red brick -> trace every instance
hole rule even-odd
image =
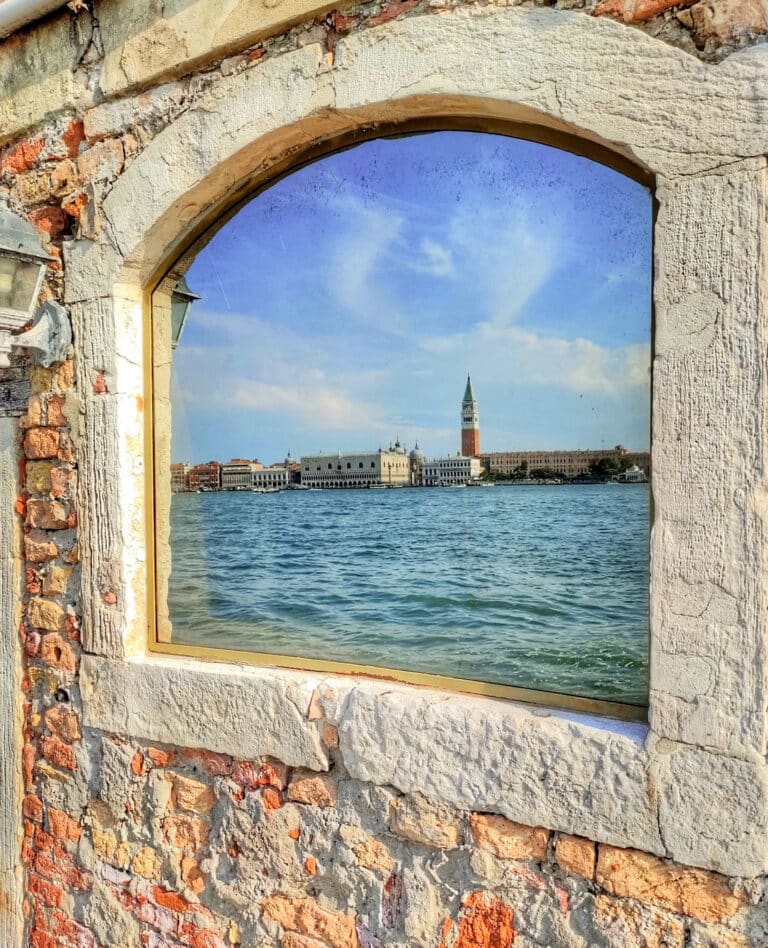
[[[514,912],[497,898],[478,891],[469,894],[464,899],[458,920],[456,937],[452,944],[454,948],[510,948],[513,944],[516,933],[514,926]],[[449,943],[447,937],[453,926],[443,923],[440,948],[444,948]]]
[[[26,519],[29,526],[40,529],[50,529],[55,530],[68,528],[70,524],[70,514],[67,506],[58,501],[53,501],[38,499],[32,499],[27,502],[27,514]]]
[[[48,819],[51,834],[57,839],[75,842],[79,840],[82,831],[77,821],[64,811],[51,807],[48,809]]]
[[[44,719],[46,727],[56,736],[70,742],[78,740],[82,738],[79,716],[74,710],[59,706],[46,711]]]
[[[39,654],[42,637],[38,631],[34,630],[28,630],[23,635],[24,651],[27,656],[32,657],[37,657]]]
[[[24,746],[22,752],[22,769],[25,788],[31,788],[33,781],[34,766],[37,754],[36,753],[35,746],[28,742]]]
[[[87,194],[80,192],[69,201],[62,205],[64,212],[73,218],[79,220],[81,212],[88,202]]]
[[[76,770],[77,765],[75,756],[72,747],[61,740],[57,737],[43,737],[40,742],[40,751],[43,757],[55,766],[72,771]]]
[[[332,24],[335,31],[341,33],[347,32],[357,21],[357,17],[345,15],[335,11],[331,16]]]
[[[380,25],[389,21],[404,13],[408,12],[418,5],[419,0],[402,0],[402,2],[397,2],[391,3],[383,8],[381,12],[367,21],[369,25],[374,26]]]
[[[282,806],[282,795],[276,788],[267,786],[262,790],[262,803],[265,810],[270,811],[278,809]]]
[[[50,427],[66,427],[68,422],[64,414],[63,409],[66,399],[66,395],[53,395],[49,397],[47,404],[47,422]]]
[[[197,766],[202,767],[210,776],[225,776],[231,773],[233,769],[233,763],[231,757],[201,749],[186,749],[180,752],[180,756],[185,760],[191,763],[193,767]]]
[[[77,661],[75,654],[68,642],[56,633],[50,633],[42,637],[40,653],[41,659],[49,666],[72,674],[76,671]]]
[[[24,438],[24,451],[27,457],[33,459],[43,459],[56,457],[59,446],[59,433],[54,429],[44,427],[28,428]]]
[[[30,933],[29,944],[30,948],[57,948],[57,943],[55,938],[51,935],[41,930],[36,926]]]
[[[75,472],[71,469],[63,467],[53,467],[50,472],[51,490],[51,495],[56,498],[67,497],[71,496],[71,488],[74,482],[75,476]]]
[[[652,18],[674,7],[684,7],[689,6],[697,0],[635,0],[629,5],[623,0],[602,0],[593,12],[593,16],[609,16],[630,23],[641,22]]]
[[[159,905],[178,913],[183,913],[192,905],[184,897],[177,893],[164,889],[159,886],[155,886],[153,890],[153,899]]]
[[[45,562],[58,556],[58,548],[54,542],[45,538],[38,538],[28,535],[24,537],[25,557],[30,563],[40,563]],[[29,503],[27,506],[29,511]]]
[[[89,891],[92,886],[92,878],[89,873],[79,868],[60,843],[55,841],[52,849],[38,852],[35,857],[34,866],[36,872],[49,880],[80,891]]]
[[[49,205],[34,210],[28,214],[30,222],[40,231],[52,240],[56,240],[60,238],[66,229],[67,223],[67,218],[60,206],[56,205]]]
[[[171,759],[172,755],[170,752],[155,748],[147,748],[147,756],[155,767],[164,767],[168,765]]]
[[[21,142],[7,151],[0,162],[0,170],[9,172],[13,174],[20,174],[29,170],[34,166],[44,147],[44,138],[40,138]]]
[[[179,934],[188,942],[190,948],[229,948],[223,938],[216,933],[206,929],[196,929],[188,923],[180,928]]]
[[[30,872],[28,883],[28,892],[43,904],[49,907],[61,908],[63,896],[63,889],[59,886],[51,883]]]
[[[22,811],[24,816],[38,823],[42,822],[44,812],[41,800],[35,794],[27,794],[24,799]]]
[[[84,123],[80,120],[73,120],[69,124],[60,139],[64,149],[64,153],[61,157],[73,158],[78,154],[79,146],[85,137],[84,128]]]
[[[57,938],[58,948],[94,948],[96,943],[93,934],[87,929],[58,910],[54,910],[52,914],[52,929]]]

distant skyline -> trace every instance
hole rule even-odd
[[[651,277],[651,199],[647,188],[589,160],[536,143],[478,133],[444,132],[370,142],[321,160],[289,176],[251,201],[201,251],[187,274],[189,285],[204,298],[195,303],[173,362],[173,461],[256,457],[265,462],[322,451],[375,449],[397,439],[411,447],[416,440],[429,456],[458,452],[460,441],[459,410],[467,374],[471,374],[480,412],[482,451],[599,448],[621,443],[633,450],[649,449]]]

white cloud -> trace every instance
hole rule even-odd
[[[450,248],[428,237],[423,237],[419,248],[420,254],[408,262],[409,267],[413,270],[436,277],[448,277],[454,274],[453,252]]]
[[[636,345],[614,348],[606,347],[584,338],[569,339],[541,334],[515,326],[500,326],[492,322],[482,322],[472,332],[425,339],[420,347],[431,354],[444,357],[456,367],[445,371],[460,373],[471,367],[491,378],[508,379],[510,383],[564,388],[576,392],[600,392],[613,396],[630,387],[648,387],[649,381],[650,345]]]
[[[310,379],[302,384],[280,384],[241,379],[237,381],[229,397],[233,406],[254,411],[283,412],[288,416],[316,424],[320,429],[337,430],[352,430],[378,428],[384,423],[378,408],[350,396],[336,388],[332,388]]]

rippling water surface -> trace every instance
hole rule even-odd
[[[175,495],[172,507],[172,569],[170,601],[174,641],[389,667],[642,704],[647,699],[649,494],[647,485],[596,485],[575,487],[532,486],[453,489],[294,491],[262,495],[248,492]]]

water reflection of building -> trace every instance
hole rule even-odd
[[[302,486],[322,488],[377,487],[386,486],[399,487],[409,485],[411,478],[410,463],[404,447],[398,442],[387,450],[380,449],[375,452],[351,453],[347,452],[325,453],[301,457],[301,480]]]
[[[457,455],[450,457],[437,458],[425,462],[422,467],[422,480],[423,486],[464,486],[480,479],[482,468],[480,458]]]

